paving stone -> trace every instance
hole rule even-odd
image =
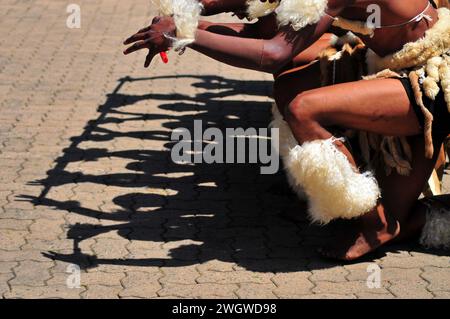
[[[169,283],[180,284],[196,284],[197,282],[196,280],[200,275],[196,268],[196,264],[192,266],[178,267],[161,267],[161,272],[164,273],[164,277],[161,278],[160,281],[163,284]]]
[[[243,283],[239,285],[239,289],[235,292],[238,297],[244,299],[273,299],[277,298],[273,291],[276,285],[272,284],[259,284]]]
[[[324,293],[318,293],[320,294],[315,294],[305,295],[298,297],[301,299],[356,299],[357,297],[355,295],[346,293],[347,294],[342,294]]]
[[[362,293],[358,293],[354,294],[356,295],[358,299],[394,299],[395,297],[391,294],[385,293],[387,294],[373,293],[363,292]]]
[[[56,240],[62,231],[62,226],[59,220],[37,219],[30,227],[31,234],[27,236],[28,241],[37,240]]]
[[[5,250],[12,251],[19,250],[25,243],[26,242],[24,237],[28,234],[28,231],[22,231],[6,229],[0,232],[0,242],[2,242],[2,249]]]
[[[427,285],[429,285],[425,282],[420,282],[410,283],[405,281],[401,281],[403,282],[394,283],[389,287],[389,291],[397,298],[408,299],[415,299],[432,298],[433,294],[427,290]]]
[[[221,271],[226,272],[235,270],[234,269],[234,263],[230,262],[226,262],[218,260],[209,260],[198,265],[197,268],[202,274],[205,271]]]
[[[408,258],[385,258],[380,261],[380,266],[384,267],[407,268],[418,268],[426,266],[448,267],[449,263],[448,257],[429,254],[417,253],[411,252],[412,256]]]
[[[20,286],[13,286],[11,292],[6,293],[4,296],[7,298],[23,298],[28,299],[32,298],[43,299],[48,299],[50,298],[55,299],[79,299],[81,293],[85,290],[82,288],[69,288],[66,286],[44,286],[40,287]]]
[[[380,288],[369,288],[366,281],[360,281],[338,282],[332,282],[320,281],[315,283],[315,287],[311,290],[317,294],[353,294],[363,292],[368,292],[376,294],[385,294],[390,292],[381,286]]]
[[[185,298],[195,298],[212,297],[212,296],[220,298],[230,298],[234,296],[234,291],[238,290],[238,286],[234,284],[227,284],[205,283],[199,283],[201,284],[191,285],[167,284],[158,292],[158,295],[162,297],[167,296],[173,296]]]
[[[124,289],[119,293],[120,297],[135,297],[152,298],[157,296],[157,292],[161,289],[161,285],[158,280],[163,276],[160,272],[156,273],[136,272],[127,272],[126,277],[122,280],[122,284]]]
[[[218,272],[204,271],[201,276],[197,278],[197,283],[217,283],[221,284],[242,283],[256,283],[258,284],[271,283],[271,278],[274,274],[266,273],[257,273],[249,271]]]
[[[450,268],[424,267],[424,272],[420,275],[429,282],[428,290],[434,293],[438,291],[445,291],[450,292]]]
[[[310,294],[314,285],[309,279],[312,273],[304,271],[306,272],[283,273],[277,274],[273,276],[272,280],[276,285],[278,287],[274,290],[275,294],[281,298],[287,298],[309,294]]]
[[[31,220],[27,220],[7,219],[2,219],[1,221],[0,228],[2,231],[5,230],[22,230],[27,231],[29,226],[32,222]]]
[[[343,282],[347,281],[346,278],[348,276],[349,272],[345,269],[341,267],[337,267],[333,268],[320,270],[313,270],[311,275],[309,279],[314,282],[318,281],[339,282]]]
[[[433,292],[433,294],[435,298],[444,299],[450,299],[450,292],[448,291],[435,291],[437,292]]]
[[[94,272],[80,272],[80,285],[89,287],[93,285],[102,286],[121,286],[121,281],[126,275],[122,273],[116,273]],[[59,285],[65,283],[70,273],[54,273],[52,278],[46,282],[49,285]]]
[[[0,274],[7,274],[12,273],[12,269],[18,265],[18,263],[16,262],[0,261]]]
[[[14,279],[14,274],[10,273],[4,273],[0,274],[0,295],[2,296],[8,292],[10,291],[10,287],[8,283],[13,277]]]
[[[119,298],[119,293],[122,289],[122,286],[118,285],[119,286],[105,286],[94,284],[90,284],[87,290],[81,294],[82,298],[91,299],[115,299]]]
[[[49,269],[53,266],[53,262],[22,261],[18,266],[14,268],[15,278],[10,282],[11,286],[23,285],[32,286],[45,286],[45,281],[49,279],[50,277]]]
[[[25,260],[41,262],[48,262],[49,258],[44,255],[42,251],[38,250],[29,250],[24,249],[20,250],[9,251],[5,250],[0,250],[0,260],[8,262],[15,261],[23,261]]]
[[[127,251],[125,247],[128,243],[128,240],[123,240],[106,238],[102,238],[95,241],[97,242],[91,247],[94,251],[99,257],[104,258],[122,258],[126,256],[129,252]]]

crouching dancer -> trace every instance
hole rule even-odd
[[[450,247],[450,235],[448,201],[442,199],[438,211],[431,211],[432,205],[422,205],[416,201],[434,166],[442,140],[450,133],[450,10],[443,8],[437,10],[426,0],[410,0],[407,4],[401,0],[281,0],[275,11],[280,28],[276,36],[269,39],[248,39],[213,33],[191,27],[190,37],[184,37],[183,24],[175,12],[172,19],[158,19],[151,27],[151,33],[139,35],[131,40],[138,41],[128,52],[148,47],[155,54],[173,47],[182,51],[186,46],[221,61],[235,66],[270,72],[281,69],[297,55],[319,39],[332,25],[357,33],[368,48],[368,77],[355,81],[290,92],[291,99],[275,96],[283,117],[277,120],[288,125],[296,142],[288,145],[286,162],[293,183],[302,187],[308,198],[310,216],[315,221],[325,224],[335,219],[350,219],[348,229],[329,247],[323,249],[323,255],[352,261],[401,235],[406,237],[423,228],[422,241],[427,246]],[[365,152],[383,160],[391,175],[378,178],[382,191],[372,173],[359,171],[353,155],[339,136],[333,136],[328,128],[334,126],[366,132],[369,149]],[[370,17],[366,10],[369,5],[376,5],[380,10],[382,24],[370,26],[364,22]],[[287,82],[286,87],[297,88]]]

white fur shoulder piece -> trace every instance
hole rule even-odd
[[[429,248],[446,249],[450,249],[450,209],[445,207],[437,202],[427,203],[428,208],[426,218],[426,222],[421,235],[420,242],[424,247]]]
[[[308,25],[317,23],[325,15],[325,11],[327,7],[327,0],[282,0],[280,4],[275,11],[277,15],[277,19],[280,26],[291,25],[292,28],[297,31],[307,26]]]
[[[271,3],[269,0],[265,0],[267,1],[263,2],[260,0],[248,0],[246,1],[247,9],[247,16],[248,20],[251,20],[266,16],[270,14],[275,11],[279,4],[278,0]]]

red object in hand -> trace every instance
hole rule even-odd
[[[160,56],[162,61],[163,61],[163,63],[167,64],[168,62],[168,57],[166,52],[160,52]]]

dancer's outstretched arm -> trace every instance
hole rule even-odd
[[[275,15],[272,14],[267,16],[259,18],[256,22],[252,23],[219,23],[207,21],[199,21],[198,29],[208,31],[214,33],[225,35],[247,38],[260,39],[269,39],[273,37],[277,34],[278,30],[278,26]]]
[[[320,38],[329,29],[334,19],[330,16],[338,16],[342,10],[356,0],[329,0],[327,13],[316,23],[312,23],[306,27],[299,27],[297,22],[296,32],[289,26],[281,27],[275,36],[269,39],[250,39],[233,36],[218,34],[198,29],[194,30],[195,35],[189,35],[184,46],[189,45],[193,49],[219,61],[238,67],[251,69],[275,74],[287,64],[298,54],[307,48]],[[171,40],[177,32],[172,17],[158,17],[154,19],[153,24],[127,39],[124,44],[134,44],[124,51],[125,55],[144,48],[150,49],[144,65],[148,66],[153,57],[160,52],[168,50],[172,44]]]
[[[275,73],[291,60],[298,54],[315,42],[324,34],[333,21],[329,17],[325,17],[317,25],[311,26],[295,33],[290,27],[281,28],[277,34],[271,39],[253,39],[241,38],[217,34],[202,30],[197,30],[195,42],[188,46],[189,47],[214,59],[224,63],[238,67],[271,73]]]
[[[290,62],[292,58],[318,40],[328,29],[332,22],[332,18],[324,16],[319,23],[306,27],[299,31],[292,30],[289,26],[281,28],[277,34],[271,39],[254,39],[244,38],[213,33],[203,30],[197,29],[195,40],[189,47],[214,59],[233,66],[261,71],[271,73],[275,73],[285,65]],[[141,49],[148,48],[149,52],[147,59],[146,65],[148,65],[153,57],[160,52],[168,50],[171,45],[171,41],[164,35],[168,34],[175,35],[175,26],[171,17],[163,17],[154,19],[153,24],[127,39],[124,44],[135,43],[123,52],[128,54]]]

